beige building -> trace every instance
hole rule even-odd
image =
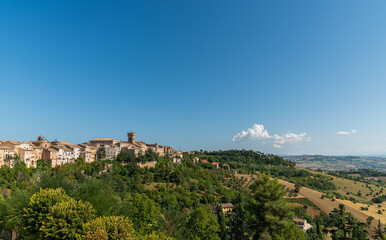
[[[89,163],[93,162],[92,155],[91,151],[83,151],[80,153],[80,157],[84,159],[85,161],[85,162]]]
[[[31,143],[37,147],[45,148],[49,148],[51,144],[48,140],[43,138],[43,136],[39,136],[37,140],[38,141],[33,141],[29,142]]]
[[[234,207],[232,203],[223,203],[221,204],[220,204],[222,208],[223,213],[226,214],[230,215],[232,212]]]
[[[42,155],[44,160],[50,164],[51,164],[52,167],[56,167],[57,166],[62,165],[62,160],[59,156],[59,151],[57,148],[49,147],[51,148],[43,149],[43,153]]]
[[[137,141],[135,140],[136,136],[136,132],[128,132],[127,134],[128,138],[128,142],[120,142],[121,148],[122,146],[122,151],[124,151],[136,157],[140,154],[144,154],[146,151],[150,149],[161,156],[170,155],[174,155],[172,154],[176,151],[174,149],[169,146],[162,146],[156,143],[154,144],[146,144],[145,142],[141,141]]]
[[[35,147],[37,146],[33,147],[33,151],[35,156],[36,161],[41,160],[39,159],[43,159],[43,155],[42,157],[43,152],[43,148],[41,147]]]
[[[113,146],[105,145],[107,146],[103,146],[105,147],[106,159],[112,160],[113,159],[117,157],[117,156],[121,151],[121,147],[114,145],[116,146],[112,145]]]
[[[0,145],[0,166],[5,165],[6,165],[12,168],[14,163],[14,159],[16,155],[16,153],[14,149],[8,146]]]
[[[80,156],[85,159],[86,163],[87,162],[85,158],[83,157],[82,152],[89,152],[91,156],[90,162],[92,162],[96,161],[96,156],[97,148],[92,145],[93,144],[88,143],[85,143],[77,145],[79,146],[81,152]]]
[[[18,152],[21,159],[26,165],[28,167],[36,167],[37,165],[37,159],[35,158],[35,154],[32,148],[30,149],[28,149],[20,148]]]

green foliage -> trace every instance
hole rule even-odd
[[[135,160],[134,156],[125,152],[120,152],[117,156],[116,160],[120,162],[124,162],[126,163],[131,162],[135,162]]]
[[[186,225],[187,234],[186,235],[188,239],[195,240],[205,239],[210,240],[220,240],[217,234],[220,232],[220,227],[216,219],[213,215],[209,207],[203,205],[199,205],[189,214],[188,219]]]
[[[383,196],[379,196],[372,199],[373,202],[376,203],[381,203],[385,201],[386,201],[386,195],[381,195]]]
[[[224,240],[228,239],[227,224],[227,218],[223,212],[223,209],[220,204],[219,207],[217,209],[217,216],[220,229],[220,238],[223,240]]]
[[[273,240],[306,240],[306,238],[304,234],[294,223],[290,222],[286,222],[277,232],[273,234],[272,239]],[[270,238],[266,235],[265,234],[264,239],[268,239]]]
[[[330,230],[331,234],[333,240],[344,240],[348,239],[363,240],[367,238],[368,232],[363,228],[369,224],[360,222],[348,212],[346,212],[344,204],[340,204],[338,209],[335,208],[333,212],[330,213],[330,221],[329,226],[333,228]]]
[[[74,198],[83,200],[88,202],[92,204],[98,216],[109,215],[113,215],[117,213],[120,206],[120,198],[116,196],[110,185],[105,184],[102,180],[94,179],[89,179],[80,184],[79,185],[73,194]]]
[[[22,228],[21,230],[30,236],[35,236],[38,238],[43,238],[44,234],[41,230],[43,223],[47,221],[47,215],[49,212],[51,207],[58,203],[64,202],[70,199],[65,193],[63,189],[59,188],[60,189],[43,189],[39,191],[41,192],[36,193],[30,198],[28,206],[24,209],[22,217]]]
[[[150,231],[152,227],[156,222],[157,217],[160,215],[160,209],[158,205],[151,199],[145,194],[136,193],[132,194],[128,194],[126,199],[124,199],[122,208],[121,213],[129,218],[134,223],[134,227],[138,232],[142,234]]]
[[[285,192],[282,185],[265,174],[259,175],[249,190],[245,180],[239,179],[230,171],[221,168],[214,171],[211,164],[206,165],[192,162],[193,157],[205,158],[210,162],[228,163],[233,170],[249,173],[260,171],[292,180],[299,186],[307,186],[330,189],[329,179],[295,168],[293,164],[278,156],[243,150],[232,150],[213,152],[197,152],[192,155],[184,154],[184,161],[179,164],[173,163],[169,156],[162,156],[150,151],[133,160],[131,155],[120,153],[116,159],[99,162],[87,163],[82,159],[77,159],[74,164],[66,164],[53,168],[47,168],[42,161],[37,169],[28,169],[20,163],[15,169],[0,166],[0,186],[4,188],[9,187],[12,191],[11,196],[0,196],[0,230],[8,233],[14,229],[18,231],[21,239],[67,238],[98,239],[179,239],[183,240],[198,239],[281,239],[285,238],[292,239],[292,235],[302,240],[304,236],[292,225],[293,210],[287,203],[283,196]],[[235,206],[231,215],[226,217],[220,210],[218,215],[213,215],[209,206],[232,202]],[[157,161],[156,168],[139,168],[135,162]],[[330,216],[318,216],[323,231],[329,227]],[[298,216],[303,216],[309,220],[302,209],[298,208]],[[298,199],[308,206],[314,205],[305,199]]]
[[[265,236],[271,236],[279,229],[286,228],[289,221],[292,220],[293,214],[290,208],[283,197],[286,193],[283,189],[282,185],[278,183],[277,179],[271,180],[269,175],[265,174],[261,174],[250,187],[252,191],[254,200],[251,204],[251,215],[250,223],[253,227],[254,238],[258,239]],[[283,230],[283,233],[287,232]]]
[[[173,238],[166,236],[167,235],[153,232],[147,235],[141,236],[141,240],[173,240]]]
[[[50,208],[45,220],[40,230],[44,233],[44,239],[84,239],[85,235],[84,233],[83,226],[86,222],[93,218],[94,218],[94,212],[95,212],[90,203],[79,201],[72,199],[70,199],[64,202],[59,202],[54,205]]]
[[[23,221],[22,217],[24,209],[28,206],[29,203],[30,193],[24,190],[17,190],[9,197],[4,199],[2,195],[1,196],[0,206],[1,210],[0,217],[1,228],[9,230],[15,230],[22,231],[22,221]]]
[[[305,206],[310,206],[316,209],[319,209],[313,202],[306,198],[286,198],[285,200],[290,203],[298,203]]]
[[[96,154],[97,155],[97,159],[100,160],[104,160],[106,157],[106,149],[104,147],[100,147],[102,148],[99,148]]]
[[[37,159],[37,169],[41,171],[47,171],[51,170],[51,164],[50,164],[43,159],[39,159],[38,161]]]
[[[245,209],[244,208],[244,203],[242,199],[241,198],[234,208],[230,217],[230,224],[229,222],[230,229],[229,233],[230,239],[239,240],[245,240],[249,239],[248,232],[247,217],[247,213]]]
[[[84,225],[84,234],[86,235],[84,239],[89,240],[127,240],[136,239],[134,230],[132,222],[126,218],[122,216],[107,216],[109,217],[103,216],[105,217],[100,217],[90,221]]]

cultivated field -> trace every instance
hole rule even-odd
[[[354,208],[370,216],[373,216],[377,221],[379,220],[384,224],[386,224],[386,211],[385,213],[384,211],[383,214],[379,214],[378,211],[379,210],[385,209],[386,210],[386,202],[385,202],[379,205],[383,206],[380,208],[379,209],[378,204],[369,205],[358,203],[354,203],[348,200],[340,200],[338,201],[342,201],[344,204]],[[365,208],[368,207],[368,210],[363,211],[362,209],[361,211],[361,207]]]
[[[327,176],[333,179],[332,182],[336,185],[338,189],[334,192],[336,192],[344,196],[351,197],[355,198],[358,201],[362,202],[366,202],[370,201],[375,197],[375,193],[380,192],[381,188],[371,184],[368,184],[360,182],[356,182],[352,180],[346,179],[341,178],[318,172],[311,170],[306,170],[314,174],[320,174],[326,176]],[[371,190],[373,190],[373,193],[371,193]],[[360,196],[358,196],[358,193],[360,193]]]
[[[332,181],[338,188],[337,192],[345,196],[349,197],[353,197],[358,200],[372,201],[370,200],[375,197],[375,193],[379,192],[382,189],[372,184],[368,184],[360,182],[356,182],[351,180],[334,177]],[[362,196],[358,196],[358,193],[362,194],[360,195]],[[371,193],[371,188],[373,191],[373,193]]]

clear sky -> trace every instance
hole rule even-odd
[[[53,0],[16,1],[0,1],[0,98],[1,104],[0,139],[30,141],[41,134],[51,140],[62,140],[79,143],[98,137],[110,137],[125,140],[127,131],[137,131],[137,139],[185,150],[204,149],[250,149],[279,154],[386,154],[386,1],[369,1],[267,1],[263,0],[227,1],[180,1],[105,1]]]

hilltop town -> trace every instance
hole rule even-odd
[[[135,157],[145,153],[148,151],[152,151],[161,156],[169,155],[175,157],[182,158],[182,152],[175,150],[169,146],[162,146],[156,143],[154,144],[148,144],[142,141],[136,141],[136,132],[127,132],[127,141],[122,141],[111,138],[97,138],[81,144],[73,144],[63,141],[49,141],[42,136],[38,136],[37,140],[24,142],[7,140],[0,140],[0,166],[5,165],[13,167],[15,158],[19,156],[21,160],[25,163],[27,167],[36,167],[38,160],[42,159],[53,167],[62,165],[68,163],[73,163],[75,159],[82,158],[88,163],[104,160],[113,160],[121,152],[125,152]]]

